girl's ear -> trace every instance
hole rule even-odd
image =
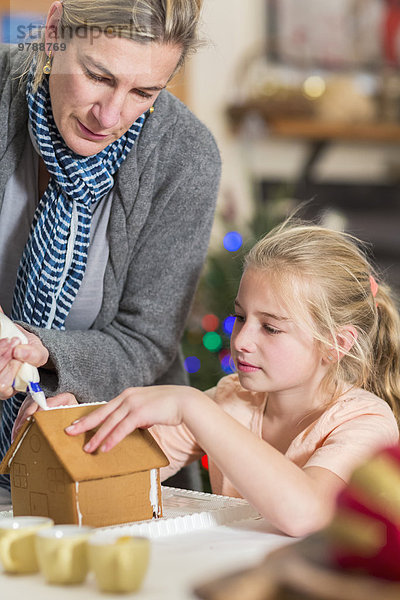
[[[356,329],[353,325],[349,325],[340,329],[336,336],[335,340],[337,345],[338,350],[337,352],[335,348],[331,348],[328,354],[328,360],[336,362],[341,360],[344,355],[347,354],[357,340],[358,334]]]

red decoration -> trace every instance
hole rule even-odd
[[[207,455],[203,455],[201,459],[201,463],[204,469],[208,470],[208,457]]]
[[[332,526],[331,548],[334,562],[341,568],[362,570],[370,575],[390,580],[400,580],[400,459],[400,446],[384,449],[370,461],[355,471],[348,485],[339,496],[337,502],[337,511]]]
[[[400,4],[399,0],[386,0],[387,7],[383,25],[384,27],[384,37],[383,42],[385,58],[387,62],[393,65],[400,65]]]

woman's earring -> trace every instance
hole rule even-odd
[[[152,114],[153,113],[155,109],[154,106],[151,106],[149,110],[149,113]]]
[[[50,49],[49,54],[47,60],[43,68],[43,72],[45,75],[49,75],[51,71],[52,59],[52,52]]]

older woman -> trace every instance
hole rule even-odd
[[[37,409],[31,399],[13,395],[12,381],[22,359],[39,367],[43,388],[55,403],[74,401],[60,392],[72,392],[80,402],[108,400],[128,386],[186,382],[178,347],[208,243],[218,185],[220,166],[219,155],[211,134],[182,103],[164,89],[195,44],[200,0],[66,0],[51,4],[42,40],[28,63],[23,59],[25,43],[16,48],[2,47],[0,57],[1,86],[0,119],[3,125],[0,147],[0,305],[13,319],[22,323],[29,336],[29,345],[3,344],[0,365],[0,396],[4,401],[0,439],[0,457],[9,446],[12,427],[22,402],[19,421]],[[25,74],[19,79],[14,75],[25,68]]]

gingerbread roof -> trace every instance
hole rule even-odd
[[[24,424],[0,465],[0,473],[8,473],[12,462],[32,425],[36,423],[39,430],[48,443],[60,462],[73,480],[78,481],[101,479],[105,477],[121,475],[163,467],[169,464],[168,460],[148,430],[137,429],[128,436],[110,451],[105,453],[97,451],[93,454],[89,454],[83,451],[83,447],[93,434],[89,432],[76,436],[71,436],[65,433],[65,428],[77,419],[97,408],[97,404],[75,406],[59,408],[36,412],[32,418]]]

